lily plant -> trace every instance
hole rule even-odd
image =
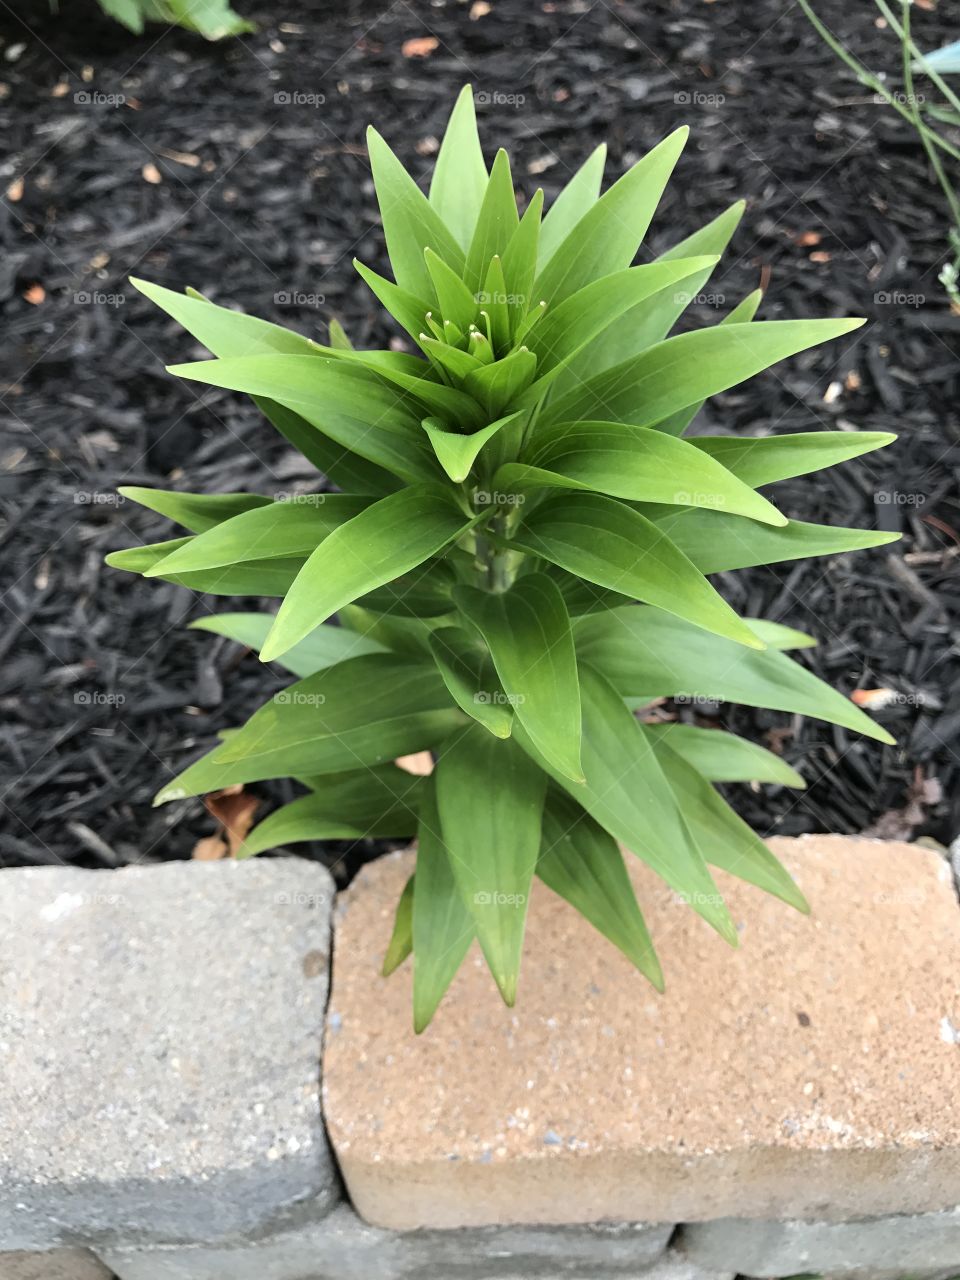
[[[722,699],[822,719],[889,743],[888,733],[788,654],[814,640],[774,621],[738,616],[710,580],[720,572],[881,545],[891,534],[789,520],[762,490],[886,445],[891,434],[825,430],[759,437],[685,434],[703,401],[816,344],[848,334],[863,322],[849,319],[755,321],[761,293],[746,296],[720,323],[670,336],[680,316],[710,278],[744,211],[740,202],[666,252],[633,265],[687,135],[679,128],[601,193],[605,148],[593,152],[545,213],[541,190],[519,208],[509,158],[501,149],[487,169],[468,87],[456,101],[426,195],[375,130],[367,142],[393,279],[356,262],[360,275],[406,336],[406,350],[356,351],[335,321],[327,344],[185,293],[135,281],[138,288],[190,332],[215,358],[170,369],[183,379],[244,393],[317,470],[315,491],[291,497],[124,488],[125,494],[188,530],[167,542],[111,553],[110,564],[211,594],[279,599],[277,611],[211,614],[192,625],[250,646],[297,678],[159,792],[158,803],[290,775],[303,793],[262,820],[245,839],[244,855],[322,838],[416,837],[416,868],[399,902],[384,970],[413,955],[414,1025],[427,1026],[474,938],[507,1005],[515,1002],[528,904],[536,883],[569,902],[659,990],[664,980],[627,865],[640,858],[733,946],[738,933],[712,873],[718,867],[806,911],[802,892],[767,847],[722,799],[714,783],[750,780],[798,788],[804,780],[771,751],[721,730],[645,720],[642,708],[669,697]],[[433,774],[413,777],[393,761],[422,750],[434,754]]]

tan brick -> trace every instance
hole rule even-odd
[[[83,1249],[65,1248],[51,1251],[35,1252],[0,1252],[0,1280],[111,1280],[112,1272],[91,1253]]]
[[[518,1007],[504,1009],[476,951],[472,951],[430,1029],[418,1039],[411,1030],[411,963],[385,982],[378,975],[396,900],[411,866],[412,854],[394,855],[366,867],[339,907],[324,1075],[326,1120],[353,1202],[368,1222],[400,1229],[506,1222],[695,1221],[724,1217],[839,1219],[943,1209],[960,1203],[960,1050],[951,1028],[960,1028],[960,914],[947,866],[934,852],[916,846],[839,837],[772,840],[812,903],[811,919],[718,872],[718,882],[740,931],[740,950],[729,948],[636,859],[627,859],[664,965],[668,992],[661,998],[563,902],[538,882],[533,892]]]

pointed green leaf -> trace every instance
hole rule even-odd
[[[661,506],[644,505],[642,510],[698,568],[702,573],[707,574],[822,555],[830,555],[885,545],[897,541],[900,535],[892,532],[854,529],[792,521],[781,527],[758,523],[720,512],[691,508],[682,510]]]
[[[433,446],[437,458],[447,475],[457,484],[466,480],[483,446],[505,426],[517,418],[518,414],[511,414],[493,422],[482,430],[468,434],[461,434],[450,431],[437,419],[425,419],[422,424]]]
[[[381,276],[355,258],[353,264],[358,273],[388,312],[417,343],[424,328],[426,314],[432,309],[428,302],[402,289],[394,283]]]
[[[537,267],[537,249],[544,192],[539,188],[530,201],[502,256],[502,269],[506,289],[511,333],[515,331],[521,318],[533,304],[532,290]]]
[[[556,422],[595,418],[651,426],[675,412],[744,381],[785,358],[861,327],[863,320],[791,320],[717,325],[672,337],[586,380],[581,387],[562,397],[545,411],[546,420]]]
[[[385,647],[372,639],[341,626],[322,625],[284,655],[281,665],[298,677],[305,677],[349,658],[371,653],[384,652]],[[274,621],[274,614],[251,612],[214,614],[195,620],[189,624],[190,628],[218,634],[256,651],[260,650]]]
[[[215,764],[240,764],[244,776],[239,781],[255,781],[288,775],[314,775],[351,770],[365,765],[384,764],[396,758],[434,745],[464,721],[432,665],[395,654],[372,654],[354,658],[318,672],[282,691],[260,709],[217,750]]]
[[[599,667],[624,697],[635,695],[702,697],[806,715],[836,723],[886,743],[894,742],[887,732],[864,715],[852,702],[781,652],[770,649],[758,653],[705,633],[655,608],[631,606],[577,620],[574,631],[579,657]]]
[[[325,476],[344,491],[356,495],[381,496],[398,488],[401,481],[387,470],[348,450],[341,444],[325,435],[298,413],[266,397],[252,396],[252,400],[268,420],[294,448],[300,452]]]
[[[548,887],[568,902],[608,939],[662,992],[664,988],[662,971],[624,863],[623,856],[615,840],[569,796],[553,791],[548,795],[543,818],[542,846],[536,874]]]
[[[573,366],[573,373],[586,377],[620,363],[663,340],[692,300],[699,294],[715,270],[716,263],[702,267],[699,271],[683,281],[682,287],[658,292],[649,302],[635,307],[624,313],[621,323],[604,331],[602,340],[593,344]],[[725,250],[743,215],[745,204],[739,200],[711,222],[657,258],[654,265],[658,266],[699,255],[712,255],[718,258]]]
[[[324,775],[313,779],[311,792],[280,808],[254,827],[236,856],[245,858],[275,847],[320,839],[364,839],[372,837],[403,838],[416,834],[418,796],[423,780],[392,764],[376,768]]]
[[[434,630],[429,639],[430,648],[441,676],[452,698],[464,712],[499,738],[507,738],[511,735],[513,715],[512,705],[495,674],[492,662],[483,649],[473,643],[470,636],[458,627],[445,627]]]
[[[318,348],[309,338],[283,327],[211,302],[198,294],[183,294],[131,276],[130,284],[174,319],[216,357],[277,353],[303,355],[315,354]]]
[[[478,136],[472,88],[466,84],[459,94],[447,126],[437,159],[430,187],[429,201],[465,251],[469,246],[487,185],[487,172]]]
[[[435,772],[438,804],[442,834],[462,899],[470,913],[487,963],[507,1006],[515,1003],[528,901],[541,840],[541,820],[547,777],[511,739],[497,739],[476,723],[448,742]]]
[[[463,278],[468,289],[475,294],[482,289],[491,257],[502,255],[519,224],[519,217],[508,155],[502,148],[497,153],[492,167],[467,255]]]
[[[377,502],[333,531],[313,551],[283,602],[260,656],[265,662],[280,656],[337,610],[414,568],[452,542],[470,526],[470,520],[457,506],[450,491],[435,485],[414,485]]]
[[[423,447],[418,414],[370,372],[343,360],[319,357],[277,355],[215,360],[170,367],[169,372],[205,384],[269,397],[289,407],[345,447],[411,482],[435,477],[435,463]]]
[[[431,247],[455,272],[463,269],[464,255],[445,223],[377,131],[370,127],[367,132],[368,152],[390,261],[397,285],[414,296],[429,297],[432,291],[430,277],[424,261],[424,248]]]
[[[307,557],[329,533],[357,515],[369,505],[369,501],[340,494],[304,494],[301,500],[269,502],[224,520],[194,538],[147,571],[145,576],[163,576],[280,557]]]
[[[449,854],[443,842],[436,798],[434,777],[424,779],[420,802],[420,817],[417,846],[416,889],[413,906],[414,992],[414,1029],[418,1035],[428,1026],[469,948],[474,936],[472,917],[463,903]]]
[[[693,444],[650,429],[619,423],[585,421],[535,428],[520,463],[506,465],[495,477],[495,487],[509,491],[515,488],[538,487],[558,483],[628,499],[718,509],[773,525],[785,525],[788,521],[764,498],[711,457],[710,465],[704,466],[706,451],[694,449]]]
[[[432,250],[425,250],[425,261],[432,280],[441,315],[444,321],[452,321],[464,333],[476,319],[478,312],[477,300],[458,275],[454,272]]]
[[[583,713],[582,760],[586,784],[573,783],[548,766],[537,753],[521,725],[515,725],[514,738],[607,831],[654,869],[674,890],[687,896],[693,906],[726,940],[736,945],[737,933],[699,849],[690,834],[654,754],[637,721],[608,682],[589,666],[581,666],[581,693]]]
[[[644,731],[657,750],[661,741],[711,782],[757,781],[805,789],[806,784],[801,775],[773,752],[738,736],[718,729],[708,729],[679,724],[644,725]]]
[[[502,359],[469,374],[464,381],[464,387],[483,407],[488,416],[497,417],[513,405],[519,394],[531,383],[536,372],[537,358],[522,345]]]
[[[463,585],[454,589],[454,599],[464,617],[480,632],[489,649],[500,680],[517,717],[523,725],[537,749],[552,766],[576,782],[584,777],[580,762],[580,699],[576,659],[569,617],[559,588],[544,574],[528,574],[516,580],[506,593],[494,593]]]
[[[897,438],[893,432],[816,431],[758,438],[702,436],[691,438],[690,443],[715,459],[746,484],[753,488],[823,469],[886,446]]]
[[[329,320],[329,342],[332,349],[344,351],[353,351],[354,347],[342,325],[334,316]]]
[[[284,595],[302,568],[305,557],[279,557],[253,560],[183,573],[162,571],[159,566],[164,559],[190,546],[194,539],[189,537],[111,552],[104,559],[111,567],[161,578],[199,593],[227,596],[231,595],[275,597]]]
[[[675,411],[655,424],[658,431],[674,436],[682,436],[705,404],[704,399]],[[749,323],[753,321],[763,296],[762,290],[757,289],[747,296],[727,315],[718,323],[724,325]]]
[[[411,953],[413,948],[412,921],[413,906],[415,894],[415,876],[411,874],[399,899],[395,915],[394,926],[384,959],[382,969],[382,977],[389,977]]]
[[[479,324],[491,341],[491,350],[495,356],[507,351],[511,343],[510,300],[500,257],[495,255],[490,261],[483,282],[483,288],[477,295],[479,310]]]
[[[548,309],[542,320],[531,329],[525,340],[528,347],[537,354],[545,371],[568,362],[600,335],[604,335],[604,349],[610,341],[609,329],[619,330],[623,315],[661,292],[688,280],[696,272],[701,272],[713,265],[716,259],[701,257],[672,262],[657,262],[626,268],[591,282],[556,306]],[[598,364],[591,350],[589,373],[596,372]],[[606,367],[607,362],[601,361],[598,367]]]
[[[678,129],[640,160],[595,203],[572,229],[542,271],[534,287],[535,296],[546,300],[549,306],[555,306],[593,280],[629,266],[638,250],[690,130]]]
[[[630,508],[608,497],[590,493],[572,492],[549,497],[525,517],[511,544],[599,585],[657,605],[713,633],[757,649],[764,646],[694,566],[655,525]]]
[[[241,513],[259,507],[272,505],[273,500],[267,496],[252,494],[192,494],[133,486],[119,486],[118,492],[126,498],[169,518],[194,532],[201,533]]]
[[[732,810],[699,772],[670,747],[668,738],[660,738],[653,747],[670,788],[683,812],[685,820],[702,848],[709,863],[758,887],[805,913],[809,913],[809,906],[793,879],[760,839]]]
[[[606,157],[606,144],[600,144],[576,172],[552,203],[543,220],[540,232],[538,251],[538,269],[542,272],[573,229],[598,200]]]

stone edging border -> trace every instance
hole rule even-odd
[[[943,1129],[927,1152],[940,1172],[924,1177],[921,1161],[897,1194],[917,1212],[794,1218],[780,1214],[695,1222],[563,1223],[393,1230],[363,1222],[346,1199],[321,1118],[317,1070],[328,989],[333,883],[320,864],[289,856],[238,863],[173,863],[103,872],[47,867],[0,871],[0,1047],[8,1088],[0,1098],[0,1280],[214,1280],[332,1280],[338,1276],[390,1280],[429,1276],[484,1280],[563,1276],[575,1280],[646,1276],[650,1280],[719,1280],[733,1276],[780,1277],[810,1272],[859,1280],[952,1277],[960,1271],[960,1140],[946,1093]],[[809,880],[818,865],[842,883],[867,852],[890,911],[872,920],[892,947],[912,935],[924,991],[953,995],[936,1038],[935,1069],[960,1073],[951,1015],[959,1015],[960,917],[948,870],[936,854],[910,846],[830,839],[826,861],[812,842],[795,842]],[[362,926],[369,939],[337,964],[332,1020],[337,1048],[327,1054],[327,1070],[335,1073],[334,1143],[342,1147],[345,1068],[350,1059],[352,1028],[365,1013],[352,998],[353,968],[369,988],[370,960],[385,944],[376,879],[396,875],[399,856],[371,866],[347,895],[343,932]],[[366,1060],[376,1087],[389,1043],[394,1002],[408,998],[400,985],[374,989],[382,1014],[381,1038]],[[904,951],[904,988],[916,1003],[913,962]],[[440,1034],[463,1036],[455,990],[453,1015]],[[358,1132],[368,1117],[363,1090],[357,1087]],[[914,936],[919,915],[928,940]],[[916,1065],[904,1044],[903,1067]]]

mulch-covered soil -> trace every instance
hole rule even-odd
[[[900,442],[880,454],[778,489],[790,516],[904,532],[896,549],[733,574],[724,586],[736,607],[814,631],[822,643],[802,659],[844,690],[890,688],[897,697],[879,716],[900,741],[890,749],[818,723],[733,707],[696,708],[696,714],[773,744],[808,777],[808,792],[731,787],[733,801],[761,833],[870,830],[949,841],[959,832],[960,657],[955,646],[960,556],[957,317],[951,314],[935,277],[944,257],[946,210],[910,128],[841,73],[795,6],[777,0],[492,1],[235,3],[261,23],[256,35],[219,46],[158,28],[137,39],[100,17],[92,0],[61,0],[59,18],[40,0],[0,4],[0,132],[3,137],[0,218],[0,573],[0,863],[110,864],[185,856],[214,826],[198,800],[154,810],[149,801],[159,785],[279,686],[283,677],[229,643],[183,629],[190,618],[238,605],[104,568],[106,550],[166,536],[167,524],[113,495],[119,482],[208,490],[287,491],[311,475],[243,398],[172,380],[162,365],[201,353],[125,282],[130,273],[203,293],[323,337],[327,316],[337,315],[358,345],[382,344],[392,335],[349,263],[354,255],[383,268],[383,244],[364,154],[363,127],[374,120],[418,174],[426,173],[455,90],[473,82],[487,145],[511,149],[519,184],[553,193],[598,140],[608,139],[613,176],[681,121],[692,124],[691,142],[648,242],[656,253],[744,194],[750,206],[728,259],[694,318],[709,320],[763,280],[766,318],[860,313],[870,324],[848,338],[710,402],[703,429],[745,431],[840,427],[898,430]],[[896,67],[897,48],[866,6],[822,0],[818,8],[878,66]],[[954,36],[944,0],[939,10],[915,6],[915,32],[928,47]],[[287,794],[285,783],[255,789],[271,803]],[[347,869],[376,849],[350,850]]]

